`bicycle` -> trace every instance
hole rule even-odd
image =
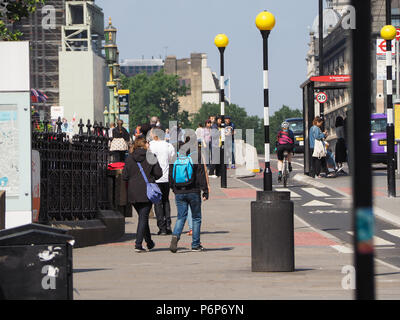
[[[289,170],[288,153],[289,155],[288,151],[284,151],[283,154],[284,158],[283,162],[283,166],[282,179],[284,188],[288,187],[287,186],[287,182],[289,177]]]

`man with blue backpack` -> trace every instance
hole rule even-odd
[[[193,159],[198,159],[198,153],[197,146],[191,154],[189,149],[190,139],[186,138],[185,143],[181,143],[175,163],[170,165],[169,172],[169,180],[170,186],[174,193],[178,213],[176,223],[172,235],[170,247],[170,252],[177,253],[177,245],[184,227],[188,213],[188,208],[190,207],[192,214],[193,225],[192,240],[192,251],[203,251],[204,249],[201,245],[200,240],[201,218],[201,202],[208,200],[209,192],[206,176],[205,167],[204,163],[197,163],[200,161],[193,161]],[[197,140],[194,145],[197,145]],[[203,192],[202,197],[200,192]]]

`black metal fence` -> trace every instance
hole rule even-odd
[[[80,220],[93,219],[99,209],[110,209],[111,205],[108,200],[107,170],[109,159],[109,146],[108,127],[103,127],[102,122],[91,124],[89,119],[85,126],[80,119],[79,132],[70,139],[61,129],[62,124],[59,118],[55,132],[48,129],[48,121],[43,122],[43,130],[38,130],[38,124],[34,123],[32,134],[32,149],[39,151],[41,160],[40,203],[39,223],[46,223],[51,221]],[[84,127],[87,128],[84,134]]]

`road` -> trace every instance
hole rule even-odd
[[[341,191],[336,192],[327,187],[317,187],[290,179],[288,188],[284,189],[282,185],[278,183],[276,171],[277,163],[276,159],[272,155],[271,163],[273,174],[273,188],[277,191],[291,191],[291,198],[295,205],[295,214],[313,227],[328,233],[341,240],[344,246],[336,246],[338,251],[347,252],[353,248],[352,225],[351,197],[345,196]],[[376,258],[395,267],[400,268],[400,226],[384,221],[377,217],[375,221],[375,236],[374,241]],[[262,172],[253,178],[242,178],[241,180],[260,190],[262,189],[263,181]],[[291,175],[303,173],[303,155],[296,155],[293,161],[293,171]],[[381,171],[373,174],[383,174]]]

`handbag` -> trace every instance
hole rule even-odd
[[[128,149],[128,145],[125,140],[124,138],[114,138],[111,142],[110,147],[110,151],[127,151]]]
[[[326,150],[324,142],[321,140],[315,140],[313,155],[312,156],[316,158],[321,159],[322,157],[326,157]]]
[[[160,203],[162,199],[162,195],[161,191],[156,183],[150,183],[147,178],[141,165],[139,162],[136,162],[146,183],[147,187],[147,189],[146,193],[148,198],[152,203],[156,204]]]

